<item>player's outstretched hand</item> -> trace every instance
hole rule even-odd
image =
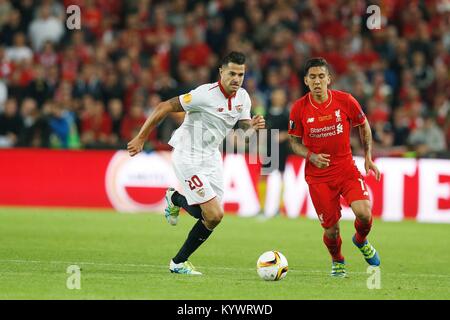
[[[374,172],[376,179],[378,182],[380,179],[380,175],[381,175],[379,170],[375,164],[370,158],[366,158],[365,161],[365,170],[367,175],[369,175],[371,170]]]
[[[328,154],[315,154],[313,152],[309,158],[309,161],[317,167],[320,168],[325,168],[329,166],[330,160],[330,155]]]
[[[131,140],[127,145],[127,150],[130,156],[132,157],[142,151],[145,141],[144,141],[140,138],[137,136]]]
[[[256,130],[260,129],[264,129],[265,127],[265,119],[260,115],[255,115],[251,120],[251,124],[252,128]]]

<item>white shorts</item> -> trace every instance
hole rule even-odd
[[[189,205],[195,205],[202,204],[216,197],[217,197],[220,204],[223,194],[223,162],[222,157],[219,151],[209,158],[202,160],[194,159],[180,151],[181,150],[174,149],[172,153],[172,161],[175,173],[183,190],[183,194],[186,198]]]

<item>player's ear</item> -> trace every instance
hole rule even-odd
[[[306,75],[304,78],[304,82],[306,86],[308,86],[307,77]]]

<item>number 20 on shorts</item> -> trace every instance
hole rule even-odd
[[[197,175],[195,175],[191,177],[190,180],[185,180],[186,184],[187,182],[190,189],[191,190],[195,190],[193,189],[199,188],[203,186],[203,183]]]

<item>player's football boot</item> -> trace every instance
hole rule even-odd
[[[346,273],[345,262],[343,261],[333,261],[332,263],[332,267],[331,276],[334,277],[346,277]]]
[[[198,272],[192,264],[191,262],[187,261],[177,264],[175,264],[172,259],[170,262],[169,269],[171,273],[185,274],[196,275],[202,275],[202,273]]]
[[[174,226],[178,223],[178,219],[180,210],[180,207],[174,205],[172,201],[172,196],[176,190],[173,188],[168,188],[165,195],[165,198],[167,205],[165,209],[165,217],[167,221],[169,224]]]
[[[368,264],[372,266],[379,266],[380,264],[380,259],[378,253],[374,247],[369,243],[367,239],[366,240],[363,244],[358,244],[355,239],[355,234],[352,239],[353,242],[363,255]]]

